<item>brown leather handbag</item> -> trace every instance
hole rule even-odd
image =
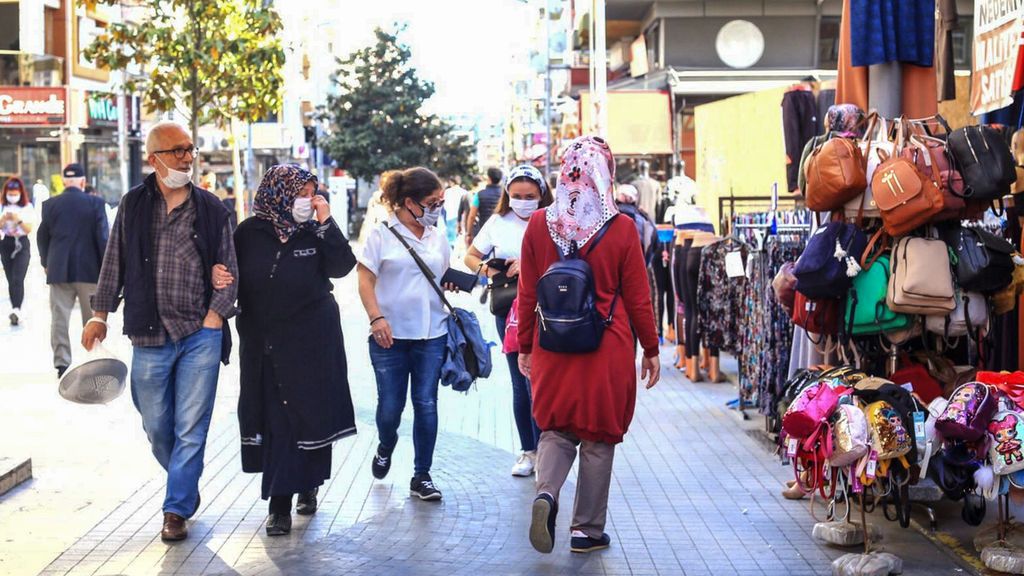
[[[814,150],[807,162],[806,169],[807,188],[805,192],[806,204],[809,209],[820,212],[841,209],[848,202],[864,192],[868,186],[863,156],[857,142],[843,137],[832,137]]]
[[[927,176],[921,173],[912,162],[903,157],[892,157],[884,160],[873,175],[872,186],[875,201],[880,210],[885,231],[893,237],[902,236],[929,222],[945,208],[945,200],[937,184]]]

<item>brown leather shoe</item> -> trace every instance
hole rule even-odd
[[[185,518],[173,513],[165,512],[163,526],[161,533],[161,539],[166,542],[186,540],[188,534],[188,530]]]

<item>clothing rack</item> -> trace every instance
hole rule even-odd
[[[805,207],[803,198],[791,195],[779,196],[743,196],[739,197],[732,195],[718,198],[718,204],[720,219],[720,229],[723,235],[731,234],[731,225],[736,214],[766,213],[773,208],[773,203],[776,208],[790,209],[795,212]]]

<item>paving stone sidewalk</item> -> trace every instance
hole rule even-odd
[[[517,450],[508,374],[504,361],[495,355],[495,375],[466,396],[442,389],[439,404],[441,424],[433,477],[446,496],[440,504],[412,501],[407,493],[412,461],[410,417],[406,417],[390,477],[376,482],[369,473],[369,461],[376,444],[373,421],[375,388],[364,341],[365,323],[351,278],[338,285],[360,433],[334,447],[334,473],[320,493],[321,510],[311,518],[296,517],[291,536],[268,539],[263,530],[267,504],[259,498],[259,476],[242,474],[238,455],[236,374],[231,367],[223,373],[201,487],[203,505],[185,542],[167,546],[158,537],[164,485],[159,473],[137,484],[92,527],[48,564],[42,574],[474,574],[704,574],[829,575],[831,560],[845,552],[814,543],[810,534],[814,521],[805,502],[787,502],[778,493],[791,472],[746,432],[760,421],[744,422],[723,404],[736,393],[730,384],[690,384],[670,365],[672,349],[663,349],[663,382],[652,391],[640,390],[635,418],[629,434],[617,451],[609,514],[610,550],[583,556],[569,554],[567,531],[574,487],[570,481],[563,491],[555,553],[541,556],[528,545],[527,529],[533,482],[508,475]],[[884,548],[905,558],[907,574],[963,574],[965,570],[925,538],[912,531],[887,531]],[[494,322],[471,297],[462,297],[463,305],[476,309],[490,332]],[[152,458],[135,444],[135,460]],[[130,401],[118,406],[130,418]],[[0,571],[12,569],[0,562]]]

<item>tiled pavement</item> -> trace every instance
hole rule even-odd
[[[560,526],[555,554],[539,555],[530,548],[526,537],[532,481],[508,476],[516,448],[505,362],[495,364],[495,375],[466,396],[441,390],[441,428],[433,475],[446,497],[441,503],[413,502],[406,488],[411,472],[410,422],[407,417],[392,474],[384,481],[374,481],[367,468],[375,442],[373,430],[374,384],[363,339],[365,324],[350,277],[338,285],[360,433],[334,446],[334,475],[321,492],[321,510],[311,519],[296,516],[291,536],[271,539],[262,532],[267,505],[259,499],[259,476],[241,474],[234,406],[238,398],[234,364],[223,371],[202,485],[203,505],[185,542],[167,546],[158,539],[163,484],[140,435],[116,443],[116,454],[97,440],[94,453],[68,454],[69,463],[38,480],[74,494],[77,482],[99,491],[106,508],[92,511],[93,526],[76,527],[73,499],[53,499],[28,485],[0,500],[0,573],[89,574],[659,574],[829,574],[831,560],[844,552],[814,543],[809,535],[814,522],[805,503],[785,502],[777,492],[790,472],[745,432],[751,426],[723,407],[732,392],[731,385],[692,385],[667,365],[672,351],[665,349],[664,381],[652,391],[640,390],[635,419],[629,435],[617,451],[608,530],[613,537],[612,549],[587,556],[570,555],[565,531],[572,507],[573,484],[568,482],[562,495]],[[958,574],[964,571],[915,531],[887,531],[885,548],[904,557],[908,574]],[[40,548],[33,558],[51,557],[33,569],[15,532],[39,514],[51,522],[34,527],[43,543],[55,532],[70,542],[55,549]],[[75,420],[93,417],[57,400],[33,418],[55,420],[46,424],[55,436],[73,430]],[[39,333],[0,334],[0,348],[25,347],[25,362],[39,362]],[[139,427],[127,394],[106,409],[116,431]],[[15,387],[7,373],[0,377],[0,407]],[[35,438],[34,449],[46,452],[46,444]],[[101,485],[117,486],[113,492],[102,491]],[[479,308],[468,296],[462,303]],[[22,562],[4,562],[13,555]]]

